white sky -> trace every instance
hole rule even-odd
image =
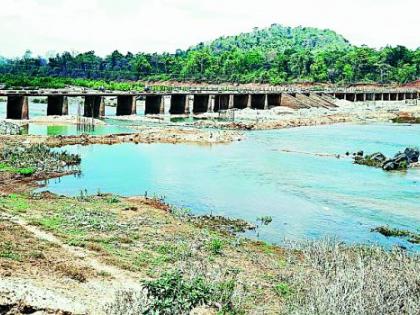
[[[116,49],[122,52],[174,52],[176,48],[185,49],[194,44],[216,38],[222,35],[229,35],[252,30],[253,27],[266,27],[274,23],[290,26],[300,25],[331,29],[343,35],[355,45],[365,44],[378,48],[388,44],[393,45],[401,44],[411,48],[420,47],[420,0],[239,0],[0,0],[0,55],[11,57],[22,55],[27,48],[35,53],[44,55],[48,52],[79,51],[95,50],[99,55],[105,55]]]

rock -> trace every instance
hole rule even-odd
[[[360,151],[355,154],[353,154],[354,158],[354,163],[357,164],[375,167],[381,168],[386,171],[401,170],[406,170],[410,165],[418,162],[420,154],[419,150],[415,148],[406,148],[404,152],[400,152],[396,154],[393,158],[388,159],[385,155],[380,152],[364,156],[360,154],[364,151]]]
[[[396,164],[394,160],[388,160],[383,164],[382,169],[386,171],[390,171],[398,169],[398,165]]]
[[[404,152],[404,153],[407,157],[408,161],[408,163],[415,163],[419,162],[420,153],[419,149],[415,148],[406,148]]]
[[[380,162],[381,163],[385,162],[387,158],[386,157],[385,155],[380,152],[376,152],[378,153],[375,153],[371,155],[370,154],[370,159],[376,162]]]

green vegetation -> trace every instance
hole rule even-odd
[[[284,282],[277,284],[274,288],[274,290],[278,296],[282,297],[286,297],[290,295],[292,292],[291,288],[290,287],[287,283],[282,283]]]
[[[219,255],[222,254],[223,246],[223,242],[221,239],[217,238],[212,238],[208,244],[208,248],[211,253],[215,255]]]
[[[15,251],[13,243],[9,242],[1,242],[0,245],[0,258],[3,258],[11,260],[20,261],[21,259],[20,255]]]
[[[152,301],[145,314],[186,314],[197,306],[204,306],[216,303],[221,306],[224,313],[229,312],[233,313],[232,303],[231,301],[235,286],[235,281],[233,280],[216,283],[210,283],[202,276],[196,276],[191,279],[186,279],[180,271],[166,273],[156,280],[142,282],[147,290],[148,296]]]
[[[0,163],[0,172],[5,171],[3,172],[8,172],[25,176],[29,176],[33,175],[36,171],[36,169],[32,167],[28,167],[18,168],[11,166],[5,163]]]
[[[80,156],[76,154],[70,154],[65,151],[55,151],[48,147],[43,145],[32,145],[30,146],[22,146],[18,147],[14,146],[9,146],[1,148],[0,153],[0,171],[26,176],[30,176],[39,171],[49,171],[54,172],[61,171],[64,166],[80,165],[81,160]]]
[[[291,243],[285,248],[237,237],[208,223],[209,219],[205,217],[203,225],[198,225],[198,220],[176,217],[168,211],[158,207],[148,199],[137,200],[118,197],[119,201],[110,203],[111,195],[86,196],[82,199],[57,196],[47,193],[36,193],[25,195],[0,195],[0,215],[8,213],[50,232],[64,243],[75,246],[74,250],[95,252],[95,257],[103,263],[135,272],[134,280],[143,279],[141,288],[128,288],[117,292],[116,298],[109,302],[107,314],[188,314],[191,310],[222,314],[315,314],[346,314],[355,313],[382,314],[413,314],[419,309],[419,295],[417,279],[419,266],[419,255],[398,249],[386,250],[379,247],[347,245],[331,240],[319,240],[315,242]],[[49,280],[53,271],[55,275],[83,282],[96,276],[113,277],[107,273],[86,269],[86,265],[77,263],[78,259],[69,257],[67,252],[57,245],[36,239],[32,233],[5,219],[0,224],[0,263],[15,275],[43,275]],[[30,207],[30,211],[22,212],[17,211],[23,203]],[[223,253],[222,255],[212,253],[211,248]]]
[[[292,82],[328,82],[345,84],[360,82],[395,82],[404,83],[415,80],[420,76],[420,48],[412,50],[402,46],[388,47],[377,50],[364,46],[359,47],[353,46],[341,36],[332,31],[305,27],[289,28],[274,23],[270,28],[258,29],[235,36],[222,37],[209,43],[202,43],[185,51],[177,50],[175,54],[152,54],[140,53],[136,54],[128,53],[124,55],[116,51],[102,59],[93,51],[77,54],[66,52],[47,59],[40,57],[33,57],[29,50],[21,59],[5,60],[0,64],[0,81],[8,87],[21,87],[62,88],[68,85],[73,85],[97,89],[102,88],[116,90],[144,90],[143,84],[129,81],[143,80],[156,81],[165,81],[170,80],[218,83],[223,82],[251,83],[249,82],[278,84]]]
[[[263,225],[269,225],[272,221],[272,217],[270,216],[263,216],[258,218],[257,217],[257,222],[259,222]]]
[[[16,194],[11,194],[9,195],[4,197],[0,197],[0,207],[4,207],[12,209],[12,212],[17,214],[20,213],[25,213],[29,208],[29,204],[26,198],[23,196]]]

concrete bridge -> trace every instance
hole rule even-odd
[[[83,116],[97,118],[105,116],[105,97],[117,97],[116,115],[120,116],[137,114],[137,100],[145,99],[145,115],[169,114],[174,115],[187,115],[217,112],[230,109],[243,109],[247,108],[264,110],[277,106],[283,106],[297,109],[301,108],[320,107],[328,108],[336,106],[334,102],[338,99],[354,102],[375,101],[392,101],[419,100],[420,92],[414,89],[410,90],[399,89],[386,91],[380,90],[363,91],[341,89],[321,91],[286,91],[272,89],[268,90],[201,90],[158,92],[128,92],[94,91],[41,90],[21,90],[17,91],[7,90],[0,90],[0,97],[7,97],[7,119],[29,119],[29,97],[47,97],[47,115],[68,115],[68,97],[84,97],[84,111]],[[165,98],[170,98],[169,105],[165,102]]]

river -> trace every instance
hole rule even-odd
[[[420,232],[420,169],[411,169],[406,172],[387,173],[379,169],[356,165],[343,154],[360,150],[370,153],[378,151],[390,155],[409,146],[420,146],[420,125],[404,125],[378,124],[360,125],[342,124],[337,125],[288,129],[272,131],[257,131],[247,133],[246,140],[226,145],[202,146],[179,144],[132,144],[79,146],[67,147],[63,149],[82,155],[81,177],[70,176],[50,181],[45,189],[61,194],[78,195],[81,190],[108,192],[128,196],[146,194],[164,196],[166,201],[178,207],[191,209],[194,214],[213,214],[241,218],[255,222],[257,217],[272,216],[272,224],[260,228],[250,236],[277,243],[287,240],[317,239],[327,237],[333,237],[348,243],[373,243],[389,247],[398,244],[417,251],[420,247],[395,238],[387,238],[370,230],[375,227],[385,225]],[[282,150],[318,153],[341,154],[341,158],[286,152]]]

